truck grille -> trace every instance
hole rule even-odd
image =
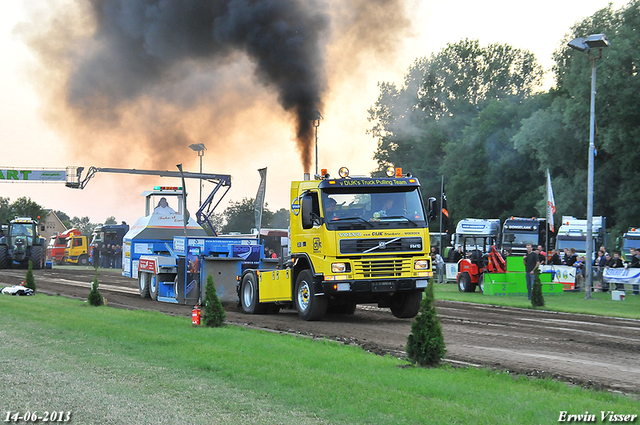
[[[372,254],[381,253],[416,251],[423,251],[423,242],[421,237],[408,237],[395,240],[395,238],[358,239],[346,239],[340,240],[340,254],[359,254],[371,252]]]
[[[393,259],[382,259],[360,260],[354,261],[354,270],[357,275],[361,275],[366,278],[400,277],[404,273],[410,273],[411,269],[411,258],[395,258]]]

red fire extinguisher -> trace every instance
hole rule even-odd
[[[192,325],[197,326],[201,325],[201,311],[198,304],[193,308],[192,313]]]

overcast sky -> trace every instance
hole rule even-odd
[[[379,81],[390,81],[400,85],[405,71],[418,57],[427,56],[463,38],[478,39],[481,44],[504,43],[533,52],[547,71],[552,65],[551,55],[572,25],[608,5],[608,0],[514,2],[510,1],[423,1],[407,0],[405,6],[414,25],[393,51],[362,56],[359,66],[339,78],[327,75],[332,84],[325,101],[324,118],[318,129],[319,149],[319,166],[336,176],[339,166],[347,166],[353,174],[366,174],[376,167],[372,158],[377,142],[364,132],[370,127],[367,111],[377,99]],[[119,167],[121,165],[101,162],[99,154],[94,154],[90,162],[75,149],[69,149],[65,139],[68,135],[57,130],[43,117],[51,112],[33,85],[34,56],[16,29],[17,25],[39,25],[30,20],[26,8],[37,4],[50,14],[59,13],[69,1],[0,0],[0,46],[3,56],[0,79],[2,97],[0,101],[0,169],[15,167],[41,167],[62,168],[69,166]],[[225,199],[237,201],[245,197],[255,197],[259,181],[258,168],[268,167],[266,200],[270,209],[289,208],[289,181],[303,177],[299,157],[294,147],[292,124],[276,102],[269,104],[271,97],[266,92],[258,106],[252,104],[232,118],[234,123],[221,136],[224,140],[212,141],[202,163],[205,171],[233,176],[233,186]],[[72,216],[88,216],[97,224],[109,216],[132,223],[144,213],[144,202],[140,194],[154,184],[177,185],[172,179],[160,178],[150,181],[127,175],[98,174],[83,191],[70,189],[58,184],[0,183],[0,196],[16,199],[25,195],[45,207],[63,211]],[[197,171],[199,166],[197,155],[185,145],[182,155],[177,154],[174,163],[162,169],[174,169],[176,163],[183,163],[186,170]],[[121,147],[123,156],[129,156],[127,164],[135,164],[130,168],[147,169],[143,156],[138,164],[126,145]],[[197,184],[186,182],[190,193],[190,210],[195,211],[198,195]],[[261,140],[259,149],[246,147],[245,141]],[[614,8],[622,4],[614,1]],[[434,197],[440,188],[434,188]]]

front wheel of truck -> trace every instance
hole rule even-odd
[[[324,295],[320,296],[315,295],[311,271],[307,269],[303,271],[297,276],[295,290],[293,296],[296,309],[300,318],[306,321],[315,321],[323,318],[327,310],[327,300]]]
[[[393,295],[390,307],[391,311],[394,316],[398,318],[412,318],[416,316],[420,308],[423,292],[417,290],[413,290],[408,292],[400,292]]]

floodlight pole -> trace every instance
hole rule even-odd
[[[586,253],[587,260],[586,269],[585,299],[590,299],[593,286],[593,216],[594,177],[594,168],[595,146],[594,142],[595,134],[595,105],[596,83],[596,60],[603,56],[601,48],[598,57],[592,57],[588,51],[588,56],[591,63],[591,88],[590,111],[590,135],[588,165],[588,188],[587,211],[587,222]]]
[[[202,174],[203,170],[203,162],[204,150],[199,150],[198,153],[200,165],[200,174]],[[202,204],[202,189],[203,185],[202,181],[202,177],[201,176],[199,183],[199,206],[203,205]]]
[[[320,112],[316,110],[315,113],[315,117],[312,122],[313,125],[315,129],[315,176],[319,176],[318,171],[318,128],[320,124],[320,120],[324,118],[323,117],[320,113]]]
[[[197,152],[200,161],[200,174],[202,175],[203,167],[202,163],[204,154],[205,149],[206,151],[206,147],[205,145],[201,143],[196,143],[198,144],[193,144],[189,146],[191,149]],[[202,188],[203,186],[202,181],[202,177],[200,179],[199,186],[200,184],[199,193],[199,207],[202,206]]]
[[[594,165],[595,147],[594,143],[595,133],[595,105],[596,83],[596,60],[602,57],[602,48],[610,46],[605,34],[593,34],[586,38],[577,38],[568,43],[568,46],[576,50],[587,53],[591,66],[591,88],[590,111],[590,135],[588,161],[588,188],[587,213],[586,260],[586,269],[585,298],[590,300],[593,286],[593,206],[594,180]],[[600,49],[598,56],[592,57],[590,51],[596,48]]]

